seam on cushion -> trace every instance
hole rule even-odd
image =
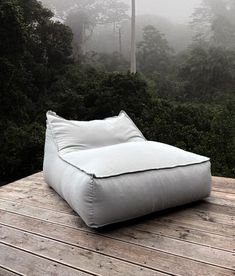
[[[90,214],[90,221],[89,225],[93,226],[94,224],[95,226],[94,219],[94,178],[92,177],[91,176],[90,181],[89,185],[91,186],[91,194],[90,199],[91,197],[91,202],[90,202],[91,204],[90,211],[91,209]]]
[[[140,134],[141,135],[143,139],[147,141],[147,140],[139,129],[133,121],[124,110],[121,110],[119,114],[120,116],[120,114],[124,114],[131,123],[136,129]]]
[[[92,177],[93,178],[98,179],[102,179],[107,178],[116,177],[129,174],[133,174],[138,173],[151,171],[168,170],[180,167],[188,167],[205,163],[209,162],[210,164],[210,159],[201,162],[188,164],[183,165],[179,165],[170,167],[158,168],[147,169],[135,171],[128,172],[117,174],[110,175],[106,176],[96,176],[96,175],[92,173],[88,173],[87,171],[83,170],[77,166],[75,165],[74,165],[68,161],[64,160],[59,154],[59,156],[63,161],[72,166],[76,168],[86,174]]]
[[[198,162],[199,163],[194,163],[182,165],[178,165],[170,167],[158,168],[147,169],[135,171],[122,173],[118,174],[116,174],[108,176],[100,176],[102,177],[96,176],[94,173],[94,178],[98,179],[102,179],[107,178],[116,177],[129,174],[133,174],[138,173],[151,171],[168,170],[177,168],[182,167],[188,167],[201,164],[209,162],[210,164],[210,159],[207,159],[209,160]]]
[[[48,119],[48,128],[50,129],[52,136],[52,137],[54,141],[56,146],[57,152],[58,157],[63,161],[68,164],[82,172],[89,176],[93,178],[94,176],[94,174],[86,172],[87,171],[83,170],[80,168],[76,166],[64,159],[61,155],[58,147],[57,140],[56,141],[55,136],[53,132],[53,128],[50,123]]]
[[[57,152],[59,152],[59,149],[58,144],[53,131],[53,128],[49,120],[47,118],[47,124],[48,124],[47,128],[51,131],[51,134],[56,146]]]
[[[72,166],[80,171],[93,178],[95,177],[95,174],[89,173],[86,171],[75,165],[71,163],[66,160],[58,153],[59,158],[66,163]]]
[[[55,142],[58,154],[59,156],[60,151],[57,139],[55,134],[54,131],[53,125],[47,117],[47,123],[51,131],[53,139]],[[52,116],[56,117],[65,121],[69,121],[59,116],[54,112],[52,111],[48,111],[47,114],[48,116],[48,114]]]

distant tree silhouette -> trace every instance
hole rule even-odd
[[[138,67],[140,71],[147,74],[155,72],[166,72],[170,65],[170,56],[173,50],[169,46],[167,41],[164,37],[164,35],[153,26],[150,25],[143,28],[143,40],[138,43]]]

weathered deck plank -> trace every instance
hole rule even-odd
[[[22,231],[27,227],[27,231],[41,237],[45,237],[68,244],[89,250],[92,252],[99,252],[100,254],[109,256],[129,262],[142,265],[143,267],[147,267],[173,274],[177,270],[179,275],[188,275],[188,270],[191,266],[195,268],[191,275],[198,275],[198,270],[207,274],[204,275],[213,275],[217,274],[231,275],[231,271],[226,269],[217,268],[202,262],[183,258],[179,256],[175,256],[170,253],[167,253],[151,246],[148,236],[150,235],[150,241],[151,239],[151,234],[145,233],[145,239],[141,244],[141,239],[139,245],[135,242],[133,233],[127,233],[119,239],[116,233],[113,236],[112,232],[106,236],[102,234],[85,232],[70,228],[27,218],[19,218],[19,216],[15,215],[6,214],[7,219],[2,221],[4,224],[9,226],[13,225]],[[25,225],[29,225],[30,221],[30,226],[25,227]]]
[[[182,239],[194,243],[208,246],[214,248],[221,249],[229,251],[233,251],[233,237],[218,235],[211,233],[205,232],[180,225],[173,222],[173,221],[164,223],[155,221],[154,225],[148,224],[148,233],[160,235],[168,237],[172,237],[178,239]],[[82,230],[91,231],[90,229],[87,229],[85,225],[78,216],[74,215],[69,215],[60,213],[53,211],[42,209],[37,207],[27,206],[11,202],[5,201],[0,200],[0,210],[9,211],[18,214],[39,219],[69,227]],[[128,229],[133,229],[146,230],[146,224],[142,223],[138,223],[138,225],[128,225]]]
[[[14,276],[21,275],[23,274],[16,273],[12,271],[10,271],[4,268],[0,267],[0,276]]]
[[[162,275],[162,273],[136,264],[131,264],[128,262],[122,261],[116,258],[112,258],[103,254],[80,247],[62,242],[26,232],[21,230],[15,229],[5,226],[0,225],[0,237],[6,245],[10,245],[41,257],[44,257],[52,261],[56,261],[62,265],[66,265],[75,269],[80,268],[78,269],[100,275],[124,275],[128,276],[135,275],[144,275],[148,276],[155,275]]]
[[[2,267],[13,269],[11,270],[17,271],[18,274],[23,275],[50,275],[57,276],[59,271],[60,275],[71,276],[84,276],[91,275],[93,274],[86,273],[81,271],[58,263],[54,261],[51,261],[46,258],[42,258],[24,251],[17,249],[17,248],[0,243],[0,263]]]
[[[213,177],[213,189],[214,191],[218,191],[227,193],[234,194],[235,192],[235,183],[234,179],[226,178],[217,177]]]
[[[62,198],[61,200],[57,194],[52,195],[48,193],[47,195],[45,191],[44,190],[41,194],[38,190],[38,193],[32,193],[27,194],[27,191],[26,191],[22,189],[22,192],[18,191],[14,191],[13,189],[9,190],[8,186],[6,190],[2,188],[1,187],[0,198],[0,199],[4,199],[31,205],[33,204],[34,206],[43,207],[48,209],[60,211],[61,212],[73,214],[74,213],[72,210]],[[6,185],[7,186],[10,184]]]
[[[186,275],[234,275],[235,253],[235,180],[213,177],[213,189],[211,197],[199,202],[158,213],[97,231],[87,228],[83,222],[59,196],[44,183],[41,172],[0,188],[0,251],[5,253],[0,253],[0,274],[13,275],[32,275],[26,263],[30,262],[30,267],[37,262],[33,275],[44,275],[47,268],[47,275],[65,275]],[[19,267],[22,259],[22,263],[25,268]]]

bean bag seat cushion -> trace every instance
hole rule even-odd
[[[209,195],[211,188],[211,181],[210,162],[209,158],[185,151],[166,144],[146,140],[140,131],[124,111],[117,116],[102,120],[84,121],[65,120],[49,110],[47,114],[47,124],[44,159],[43,169],[45,181],[75,210],[88,226],[95,228],[145,215],[160,210],[199,200]]]

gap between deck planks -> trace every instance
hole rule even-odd
[[[101,236],[97,238],[97,235],[86,233],[66,227],[60,227],[57,225],[53,226],[48,223],[38,221],[30,219],[31,227],[27,226],[27,232],[23,230],[25,225],[28,225],[26,218],[21,218],[20,223],[16,223],[16,219],[13,217],[8,217],[12,224],[22,231],[28,233],[33,233],[37,238],[37,236],[49,238],[59,242],[66,243],[62,246],[65,257],[60,255],[60,257],[66,258],[68,250],[66,246],[70,245],[78,247],[80,251],[85,249],[86,250],[108,256],[112,256],[117,259],[122,259],[125,261],[131,261],[137,263],[142,266],[155,268],[167,271],[174,273],[178,272],[177,275],[188,275],[189,268],[194,269],[191,275],[198,275],[200,270],[200,275],[232,275],[229,270],[216,267],[198,262],[187,260],[178,256],[167,254],[146,248],[115,240],[116,239],[108,239]],[[11,234],[9,230],[2,233],[2,226],[0,229],[1,236],[3,235],[5,242],[11,240],[13,235],[15,239],[16,234]],[[38,248],[32,247],[35,243],[38,247],[40,243],[30,240],[28,246],[35,252]],[[22,238],[18,237],[16,241],[14,240],[12,244],[17,244],[17,241],[20,240],[20,246],[27,246],[25,241],[22,241]],[[51,247],[46,246],[44,242],[43,246],[47,248],[46,254],[48,255],[48,251]],[[52,244],[54,249],[58,248],[56,244]],[[76,251],[76,261],[79,255]],[[91,264],[95,262],[90,258]],[[105,273],[103,271],[102,275],[110,275]],[[91,258],[91,254],[86,257]],[[132,272],[134,276],[134,270],[131,269]],[[39,248],[39,254],[40,252],[40,246]]]
[[[31,254],[22,250],[0,243],[0,259],[1,265],[5,270],[9,270],[9,265],[13,271],[18,271],[16,275],[20,274],[21,275],[31,275],[29,276],[38,275],[52,275],[56,276],[56,275],[82,276],[95,275],[93,274],[87,273],[61,264],[55,261],[51,261],[46,258],[42,258],[34,254]]]
[[[81,220],[55,192],[47,187],[42,178],[42,174],[37,174],[5,186],[4,191],[0,190],[0,203],[2,230],[6,235],[9,231],[12,235],[8,235],[8,243],[15,247],[16,240],[12,241],[13,233],[22,241],[27,235],[27,239],[48,239],[49,243],[63,246],[76,246],[76,250],[85,250],[105,257],[131,265],[131,268],[140,265],[144,269],[153,269],[154,273],[168,273],[172,275],[188,275],[189,268],[192,275],[233,275],[234,241],[234,211],[233,202],[234,196],[224,196],[224,193],[229,193],[235,186],[235,181],[226,181],[230,187],[224,189],[220,178],[216,179],[216,189],[211,198],[217,201],[216,205],[203,201],[198,205],[194,205],[180,209],[174,212],[170,211],[158,216],[143,218],[142,224],[138,221],[117,227],[104,232],[95,232],[87,228]],[[31,250],[23,247],[26,243],[18,243],[18,247],[22,250]],[[225,200],[226,206],[218,205],[218,200]],[[136,274],[149,275],[137,270]],[[93,268],[96,274],[98,267]],[[41,254],[40,247],[37,254]],[[71,236],[77,238],[71,240]],[[70,265],[68,259],[66,265]],[[81,243],[76,244],[77,240]],[[118,271],[117,275],[121,275]]]
[[[231,207],[229,208],[230,212],[228,215],[224,214],[220,214],[217,210],[216,212],[199,210],[201,207],[200,203],[193,204],[168,210],[164,212],[157,213],[153,215],[153,218],[157,218],[157,222],[170,223],[175,223],[184,226],[190,226],[190,224],[192,228],[198,228],[202,231],[208,231],[216,234],[225,235],[230,235],[235,232],[233,226],[234,224],[234,216],[233,216],[235,208]],[[36,207],[48,208],[48,209],[70,214],[75,214],[67,204],[64,200],[63,200],[51,189],[47,187],[48,193],[50,193],[50,198],[45,199],[44,195],[46,191],[46,189],[42,195],[39,190],[29,199],[25,203],[25,198],[27,198],[27,187],[23,187],[22,191],[24,195],[23,199],[15,196],[14,188],[9,189],[7,186],[8,189],[0,193],[0,200],[4,195],[4,199],[11,201],[17,202],[28,205],[32,204]],[[156,223],[156,219],[153,219],[151,221],[147,221],[147,223]],[[41,198],[44,199],[42,203],[40,203]],[[218,227],[214,227],[216,222]],[[17,195],[21,193],[18,191]],[[195,208],[191,208],[192,205]]]
[[[0,266],[0,276],[12,276],[23,275],[9,270]]]
[[[146,276],[155,275],[163,275],[159,272],[136,264],[133,264],[114,258],[83,248],[73,245],[37,235],[5,226],[0,226],[1,237],[4,236],[3,242],[4,244],[13,246],[15,247],[48,259],[70,267],[76,269],[100,275],[148,275]]]
[[[178,239],[182,239],[190,242],[209,246],[209,247],[221,249],[229,251],[233,251],[233,237],[229,237],[206,232],[176,224],[172,221],[169,223],[160,222],[156,221],[153,225],[148,224],[148,228],[147,232],[150,234],[155,234]],[[47,210],[40,208],[18,204],[11,202],[0,200],[0,210],[4,210],[15,213],[43,220],[69,227],[86,231],[89,231],[89,229],[85,227],[84,223],[78,218],[78,216],[62,214],[54,211]],[[146,231],[146,225],[143,223],[137,223],[139,224],[131,226],[129,223],[128,229],[137,229]]]

